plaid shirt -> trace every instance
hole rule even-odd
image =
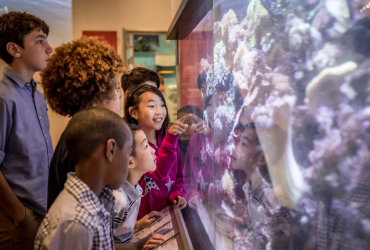
[[[73,173],[69,173],[65,187],[53,204],[43,221],[40,227],[35,240],[35,250],[42,249],[88,249],[105,250],[114,249],[113,236],[113,223],[112,216],[115,199],[110,189],[104,188],[99,197],[96,196],[94,192]]]
[[[354,250],[369,249],[370,241],[370,170],[366,169],[360,176],[354,189],[345,195],[343,199],[339,200],[333,200],[329,209],[320,202],[319,205],[319,211],[317,237],[317,250],[338,250],[342,249],[349,250]]]

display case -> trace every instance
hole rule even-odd
[[[183,0],[167,33],[167,39],[177,40],[177,88],[180,92],[178,100],[178,118],[191,112],[200,118],[187,122],[191,129],[180,137],[179,142],[184,164],[185,193],[189,205],[183,212],[191,241],[202,249],[367,249],[370,242],[370,49],[370,2],[362,0],[209,0],[197,1]]]
[[[187,229],[184,222],[183,217],[177,205],[174,205],[166,207],[160,211],[163,215],[162,217],[156,220],[151,224],[145,228],[140,230],[135,231],[133,237],[133,242],[149,237],[152,235],[157,234],[166,235],[166,240],[153,249],[162,250],[192,250],[194,249],[191,242]]]

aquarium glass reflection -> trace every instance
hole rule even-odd
[[[353,249],[368,249],[370,245],[370,41],[370,3],[366,0],[226,0],[214,2],[212,10],[185,40],[180,41],[181,93],[181,106],[194,106],[185,112],[197,114],[201,119],[191,122],[194,129],[183,141],[187,142],[182,145],[186,194],[191,213],[195,212],[200,219],[201,224],[194,224],[200,235],[204,232],[202,249],[318,249],[322,250]],[[193,86],[192,92],[187,91],[186,86]]]

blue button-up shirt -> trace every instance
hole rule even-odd
[[[3,77],[0,81],[0,170],[14,193],[23,204],[38,213],[44,215],[46,215],[48,171],[53,152],[52,142],[49,132],[50,126],[47,113],[47,106],[44,96],[37,89],[36,82],[32,79],[31,84],[25,80],[16,72],[6,67],[3,72]]]

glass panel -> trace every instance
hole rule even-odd
[[[198,234],[208,246],[195,242],[205,249],[367,249],[370,242],[370,73],[370,18],[370,2],[359,0],[225,0],[215,2],[212,10],[185,40],[180,41],[181,93],[181,106],[192,105],[204,111],[201,118],[205,121],[204,135],[197,133],[184,135],[180,142],[185,164],[184,168],[186,193],[190,207],[184,214],[196,213],[202,223],[195,225]],[[206,86],[196,85],[197,79],[204,79]],[[204,123],[198,119],[193,127]]]

